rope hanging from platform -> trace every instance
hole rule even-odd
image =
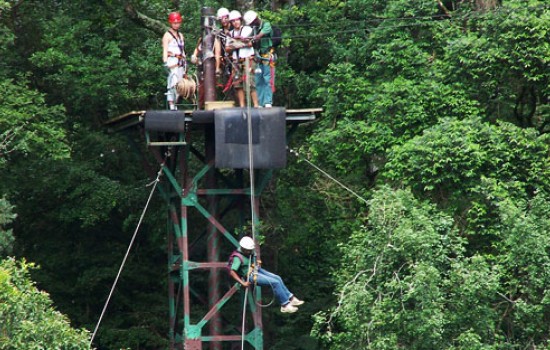
[[[250,80],[251,76],[250,71],[250,61],[247,57],[245,60],[245,82],[245,92],[247,109],[245,115],[247,119],[248,148],[249,166],[250,190],[251,225],[252,239],[256,242],[255,234],[256,224],[255,199],[254,164],[253,160],[252,133],[252,117]],[[246,310],[249,288],[246,288],[245,292],[242,317],[242,322],[241,349],[244,350],[245,332]]]
[[[111,298],[113,294],[123,269],[127,259],[136,237],[146,212],[148,207],[157,185],[160,180],[160,177],[165,163],[162,163],[156,178],[154,181],[146,185],[146,187],[153,186],[139,220],[133,235],[130,242],[127,250],[117,274],[102,311],[97,324],[91,337],[89,345],[91,347],[98,330],[101,322],[104,316]]]

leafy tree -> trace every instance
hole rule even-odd
[[[279,174],[262,201],[262,218],[269,228],[262,258],[285,277],[296,292],[308,301],[295,318],[283,318],[270,308],[265,311],[266,343],[270,348],[315,349],[321,346],[308,334],[312,323],[309,314],[336,302],[331,296],[335,285],[342,294],[343,306],[333,305],[332,335],[318,322],[318,334],[327,348],[360,345],[379,349],[405,346],[416,348],[481,349],[544,346],[543,327],[534,320],[547,320],[543,275],[547,273],[543,233],[546,226],[543,209],[548,191],[548,142],[541,134],[548,133],[548,9],[540,0],[419,1],[289,1],[289,8],[277,12],[263,11],[261,16],[284,28],[285,42],[278,50],[277,103],[295,108],[323,106],[325,113],[315,124],[299,128],[292,142],[301,155]],[[9,167],[0,165],[1,192],[17,209],[15,254],[37,261],[42,268],[33,276],[77,326],[94,327],[147,191],[140,162],[123,138],[103,132],[102,120],[136,109],[164,108],[164,74],[160,59],[160,37],[166,14],[174,9],[184,12],[183,28],[189,53],[199,35],[200,6],[220,6],[212,1],[85,2],[0,2],[0,87],[7,91],[0,104],[0,162],[9,160]],[[164,346],[165,314],[163,209],[155,203],[117,293],[96,342],[103,348],[156,348]],[[374,198],[369,208],[307,164],[305,156],[368,199]],[[369,271],[382,251],[385,264],[369,282]],[[387,182],[412,192],[383,189],[372,194],[373,188]],[[390,213],[392,228],[376,223],[382,212]],[[398,240],[388,248],[378,233],[391,234]],[[255,1],[256,10],[268,9],[269,1]],[[543,241],[540,251],[534,246],[536,239]],[[527,258],[528,249],[538,254]]]
[[[487,235],[491,234],[499,235],[500,227],[497,213],[500,203],[504,199],[526,200],[532,197],[536,191],[549,191],[550,170],[547,165],[549,148],[546,137],[540,137],[534,129],[523,129],[507,123],[496,125],[484,123],[477,117],[462,121],[448,119],[425,131],[423,135],[415,138],[400,147],[395,148],[385,169],[385,176],[409,186],[417,193],[430,198],[444,208],[448,208],[462,228],[472,234]]]
[[[13,213],[13,206],[4,198],[0,198],[0,257],[6,256],[12,252],[14,239],[13,234],[13,230],[6,227],[16,218],[16,214]]]
[[[67,318],[54,309],[48,294],[37,289],[36,285],[31,281],[29,271],[35,266],[24,261],[18,262],[11,258],[0,261],[0,319],[2,323],[0,330],[0,349],[12,350],[19,349],[62,349],[66,350],[89,349],[89,342],[88,333],[84,330],[72,329]]]
[[[531,346],[547,346],[544,327],[548,314],[545,289],[549,256],[546,236],[548,221],[548,198],[542,193],[530,201],[529,205],[515,205],[508,200],[500,212],[503,222],[501,239],[492,255],[476,253],[466,256],[467,241],[458,234],[451,217],[438,211],[435,206],[417,201],[410,192],[382,187],[374,193],[368,218],[363,228],[354,232],[350,240],[341,246],[343,260],[334,275],[338,285],[338,304],[331,312],[317,314],[315,331],[330,349],[394,349],[404,347],[408,349],[498,349]]]

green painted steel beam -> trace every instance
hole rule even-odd
[[[177,195],[181,197],[182,195],[182,189],[178,183],[178,182],[175,177],[167,166],[163,164],[162,167],[163,172],[166,176],[174,189]]]
[[[260,328],[255,328],[245,336],[245,340],[251,344],[256,350],[262,350],[263,348],[263,332]]]

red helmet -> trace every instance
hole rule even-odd
[[[181,23],[182,21],[182,17],[180,13],[178,12],[171,12],[168,17],[168,22],[171,23]]]

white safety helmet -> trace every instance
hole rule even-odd
[[[255,244],[254,240],[250,237],[248,236],[244,236],[240,241],[239,243],[242,248],[248,250],[254,250],[255,248]]]
[[[242,17],[240,12],[236,10],[234,10],[229,13],[229,20],[231,21],[237,19],[241,19],[241,17]]]
[[[252,10],[248,10],[244,15],[244,21],[246,25],[250,25],[258,16],[256,12]]]
[[[223,7],[219,9],[218,8],[217,14],[217,18],[218,20],[224,17],[229,16],[230,13],[228,9]]]

